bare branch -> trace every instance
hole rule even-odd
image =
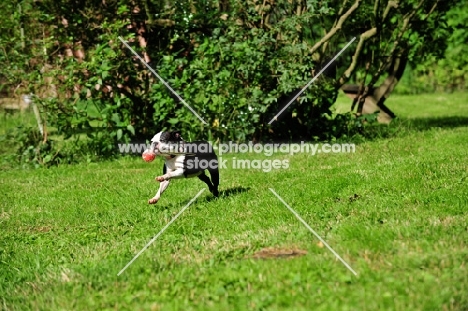
[[[357,46],[354,54],[352,58],[352,62],[348,68],[340,78],[339,80],[339,84],[342,85],[346,82],[354,71],[356,66],[363,47],[365,41],[374,36],[377,34],[377,28],[374,27],[361,34],[359,42]]]
[[[376,18],[378,14],[380,5],[380,0],[376,0],[374,4],[374,18]]]
[[[351,64],[338,81],[339,85],[343,85],[349,78],[355,69],[365,41],[372,37],[376,35],[378,31],[376,27],[370,29],[365,32],[360,36],[360,40],[356,48],[354,55],[353,55]],[[398,5],[396,1],[389,1],[385,10],[384,14],[381,18],[385,19],[389,13],[391,8],[397,8]],[[406,29],[407,25],[405,23],[403,28],[399,35],[398,41],[394,42],[396,43],[400,41],[399,40],[403,34]],[[392,53],[396,48],[397,44],[395,44]],[[379,75],[381,72],[379,69]],[[417,6],[420,7],[421,4]],[[388,64],[388,59],[386,63]],[[426,0],[421,0],[424,1]],[[389,54],[392,55],[394,54]]]
[[[396,1],[389,1],[385,10],[382,16],[382,20],[384,21],[387,17],[389,13],[391,8],[396,8],[394,9],[398,8],[398,2]]]
[[[426,15],[424,18],[425,19],[427,19],[435,10],[439,2],[440,1],[436,1],[430,10]]]
[[[355,2],[346,13],[342,15],[339,19],[337,24],[318,42],[311,48],[309,52],[312,54],[316,52],[319,47],[324,43],[329,41],[337,32],[337,31],[341,29],[343,24],[346,20],[359,6],[362,0],[356,0]]]
[[[338,13],[338,16],[341,16],[343,13],[345,7],[348,1],[349,0],[344,0],[342,5]],[[337,24],[338,20],[336,20],[334,24],[334,26]]]
[[[337,24],[339,20],[338,16],[339,18],[343,13],[345,8],[348,1],[349,0],[344,0],[338,12],[337,17],[334,22],[332,28],[336,27]],[[322,49],[322,53],[325,53],[327,48],[328,48],[329,41],[325,42],[324,43]]]

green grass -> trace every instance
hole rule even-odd
[[[7,170],[0,173],[0,309],[13,310],[284,310],[468,310],[468,138],[466,94],[444,95],[450,108],[440,106],[436,96],[393,96],[388,103],[402,119],[402,132],[394,137],[358,144],[355,154],[277,155],[271,157],[241,154],[227,155],[229,169],[221,170],[221,198],[214,200],[206,190],[121,276],[116,275],[205,185],[197,180],[175,180],[157,205],[151,207],[145,202],[158,190],[153,178],[160,173],[162,160],[147,164],[136,158],[124,158],[117,161],[33,170]],[[290,169],[270,171],[231,169],[233,156],[239,159],[289,159]],[[359,274],[355,277],[297,220],[268,189],[273,188]],[[306,250],[306,255],[293,258],[254,259],[254,253],[268,247]]]
[[[399,117],[414,121],[428,119],[430,120],[451,117],[458,117],[466,119],[464,125],[467,125],[468,113],[468,93],[455,93],[451,94],[447,93],[434,93],[432,94],[408,95],[392,95],[386,102],[389,108]],[[335,106],[336,111],[341,113],[349,111],[351,106],[352,100],[347,97],[341,92],[340,92],[337,100],[334,106]]]

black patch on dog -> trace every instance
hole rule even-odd
[[[178,142],[183,141],[180,131],[172,131],[170,132],[162,132],[160,139],[161,142]]]
[[[201,141],[185,142],[182,137],[180,131],[161,132],[160,141],[166,144],[176,144],[181,153],[187,147],[189,154],[186,154],[184,160],[184,176],[186,177],[201,172],[198,178],[207,184],[211,193],[218,198],[219,194],[218,188],[219,182],[218,158],[213,148],[209,142],[205,141]],[[211,180],[205,173],[206,169],[210,174]],[[163,174],[167,173],[165,164],[163,170]],[[171,157],[175,157],[175,155],[171,155]],[[205,148],[200,148],[202,146]]]

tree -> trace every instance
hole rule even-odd
[[[445,20],[451,30],[447,37],[447,46],[443,58],[437,57],[430,57],[425,61],[412,66],[412,69],[409,83],[412,93],[438,91],[445,91],[466,90],[466,82],[468,78],[468,48],[466,44],[468,37],[465,26],[468,22],[468,1],[464,0],[459,2],[448,11]]]
[[[86,1],[24,0],[32,5],[27,10],[29,31],[26,36],[30,51],[28,58],[34,60],[20,77],[29,82],[32,91],[41,83],[56,86],[58,97],[48,97],[42,101],[49,123],[57,129],[57,133],[70,137],[84,131],[103,150],[112,151],[115,140],[144,139],[158,130],[175,126],[193,138],[226,139],[330,139],[348,134],[351,115],[334,115],[331,108],[340,89],[350,82],[355,83],[353,108],[362,113],[366,98],[373,97],[378,108],[392,117],[390,109],[384,103],[407,64],[415,64],[431,56],[441,57],[445,49],[449,30],[446,18],[447,10],[460,1],[414,0],[403,1],[319,0],[187,0],[181,1],[140,0]],[[189,103],[208,123],[203,124],[162,85],[117,39],[123,36]],[[270,126],[267,122],[303,87],[355,36],[357,40]],[[8,0],[9,6],[13,8],[15,2]],[[9,34],[18,39],[19,33]],[[7,54],[17,50],[10,48]]]

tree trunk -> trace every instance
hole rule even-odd
[[[388,67],[388,76],[380,86],[374,88],[373,86],[367,86],[371,89],[365,93],[369,94],[363,97],[359,103],[357,113],[360,114],[371,114],[379,110],[378,121],[382,123],[388,123],[397,116],[385,105],[385,102],[393,91],[396,85],[403,75],[407,62],[407,57],[394,57],[392,64]],[[354,100],[361,95],[360,89],[359,85],[351,84],[346,84],[340,89],[350,98]]]

